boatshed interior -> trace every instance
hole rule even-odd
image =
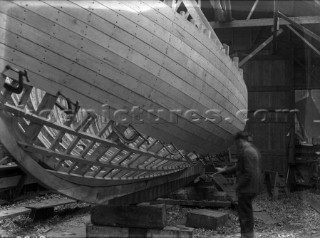
[[[49,1],[12,1],[0,0],[0,57],[1,83],[0,108],[0,237],[157,237],[184,238],[279,237],[320,237],[320,0],[215,0]],[[238,215],[239,204],[238,175],[219,171],[242,164],[244,154],[233,140],[244,131],[246,141],[253,144],[259,158],[259,188],[253,199],[251,211],[254,222],[254,233],[245,234]],[[210,100],[233,114],[231,120],[226,113],[223,126],[215,125],[215,129],[194,122],[201,117],[193,109],[206,108]],[[132,120],[139,120],[144,109],[155,123],[121,124],[122,116],[132,113]],[[191,112],[188,118],[169,106],[181,105]],[[154,111],[153,105],[165,105],[169,116]],[[102,105],[108,107],[108,113],[96,109]],[[126,106],[139,102],[128,111]],[[183,77],[192,75],[185,83]],[[91,105],[96,110],[87,110]]]

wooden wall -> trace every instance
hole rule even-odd
[[[274,58],[266,59],[252,60],[244,65],[244,76],[249,92],[249,109],[247,127],[248,131],[253,135],[254,144],[260,149],[262,156],[262,169],[265,171],[277,171],[282,173],[286,173],[288,163],[292,158],[293,149],[292,138],[294,131],[293,121],[294,117],[292,112],[280,112],[279,110],[294,109],[294,92],[292,76],[291,74],[292,70],[291,64],[289,60]]]

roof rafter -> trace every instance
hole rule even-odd
[[[242,20],[236,20],[229,22],[225,23],[213,22],[209,22],[213,29],[214,28],[231,28],[252,27],[273,26],[274,22],[274,18],[264,18],[260,19]],[[293,21],[294,21],[299,24],[319,24],[320,22],[320,16],[302,16],[298,17],[288,17]],[[282,25],[288,25],[291,24],[283,19],[279,19],[279,24]]]

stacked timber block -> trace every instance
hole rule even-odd
[[[187,216],[186,226],[188,227],[201,228],[215,230],[219,227],[224,225],[227,222],[228,218],[228,214],[212,210],[204,209],[196,209],[198,210],[193,210],[188,213]]]
[[[164,204],[161,206],[147,206],[141,205],[137,206],[103,205],[99,205],[92,208],[91,213],[91,223],[87,224],[86,229],[86,238],[98,237],[109,238],[114,237],[129,238],[133,237],[146,238],[166,237],[173,238],[179,237],[184,238],[192,238],[193,234],[193,228],[181,227],[172,227],[166,226],[166,207]]]

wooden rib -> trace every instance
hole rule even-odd
[[[36,114],[37,115],[41,114],[41,117],[45,118],[50,114],[52,109],[55,104],[57,98],[47,93],[46,93],[42,99],[42,100],[40,104],[37,109]],[[32,142],[36,139],[42,128],[42,124],[31,123],[26,130],[25,135],[28,140]]]
[[[100,138],[96,136],[87,134],[82,132],[77,132],[68,127],[47,121],[42,118],[32,114],[25,112],[24,111],[9,105],[4,105],[4,109],[7,111],[12,113],[18,116],[22,116],[29,120],[31,120],[36,123],[42,124],[55,129],[64,131],[66,133],[83,138],[89,140],[104,144],[109,147],[114,147],[138,154],[142,154],[160,159],[171,160],[171,159],[161,157],[152,152],[147,152],[128,147],[125,146],[120,144],[116,144],[116,143],[107,139]]]
[[[134,187],[132,184],[113,186],[91,187],[68,182],[53,175],[45,170],[25,152],[21,148],[16,146],[17,134],[12,133],[15,129],[16,125],[11,122],[11,117],[2,112],[1,111],[0,122],[0,139],[2,143],[22,166],[40,182],[44,185],[65,195],[76,199],[90,203],[103,204],[107,204],[109,199],[130,194],[137,192],[152,192],[152,196],[146,197],[141,197],[138,201],[143,201],[148,198],[149,199],[153,197],[158,197],[190,182],[203,171],[202,166],[196,166],[174,173],[168,175],[164,177],[160,177],[148,179],[148,182],[143,181],[134,183]],[[158,189],[151,191],[147,190],[152,187],[156,187]],[[131,204],[134,200],[128,200],[124,203]],[[33,172],[37,170],[37,174]]]
[[[176,11],[177,11],[177,10],[181,4],[182,2],[182,0],[173,0],[172,5],[173,10]]]
[[[81,159],[77,156],[71,155],[65,153],[59,152],[54,152],[48,149],[41,147],[24,143],[25,142],[18,142],[19,145],[25,150],[34,153],[38,153],[44,156],[58,157],[59,158],[65,160],[69,160],[73,162],[83,163],[87,163],[88,165],[101,167],[107,167],[115,169],[119,169],[121,170],[125,169],[136,171],[152,171],[152,169],[149,170],[136,168],[128,168],[121,166],[113,165],[109,163],[102,163],[94,161],[85,160]],[[154,169],[154,171],[161,171],[163,170],[158,170]]]
[[[91,141],[81,153],[80,155],[83,159],[84,158],[94,145],[96,143],[93,141]],[[101,137],[103,135],[110,125],[110,122],[108,123],[102,127],[102,128],[97,135],[99,137]],[[69,171],[70,171],[69,173],[78,165],[75,163],[70,167]],[[91,156],[93,156],[92,154]]]
[[[27,102],[29,99],[33,87],[29,85],[25,84],[24,85],[24,90],[22,95],[18,103],[18,105],[20,108],[24,108],[26,106]]]
[[[80,124],[76,126],[75,130],[76,132],[80,130],[81,130],[84,132],[86,132],[87,128],[91,125],[90,124],[94,119],[91,114],[89,114],[79,123]],[[70,143],[67,148],[65,152],[66,154],[70,154],[81,139],[81,138],[76,136]],[[57,171],[61,167],[64,162],[63,160],[60,160],[56,167]],[[65,134],[63,131],[60,131],[60,133]],[[70,167],[74,167],[76,165],[73,165]]]
[[[218,39],[214,31],[203,13],[199,6],[196,2],[195,0],[183,0],[183,2],[188,11],[192,17],[199,25],[202,24],[211,32],[211,36],[213,36],[213,39],[217,45],[219,45],[221,49],[221,45],[220,41],[216,40]]]

